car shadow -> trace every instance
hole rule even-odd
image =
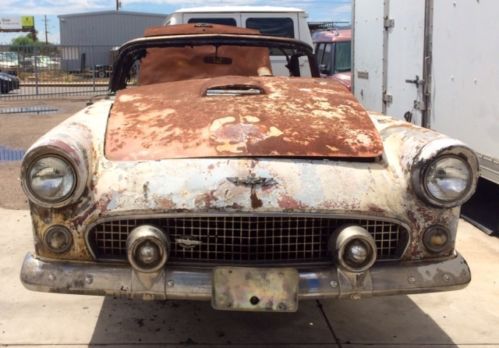
[[[322,301],[323,310],[333,329],[336,336],[343,346],[349,344],[363,346],[371,346],[375,345],[380,347],[393,346],[403,347],[414,346],[418,347],[425,346],[434,346],[457,347],[452,339],[438,323],[408,296],[400,295],[365,299],[356,301],[352,300],[334,300]],[[445,319],[445,305],[441,305],[440,315]],[[420,296],[436,296],[431,294],[419,295]]]
[[[219,346],[226,345],[261,345],[265,346],[288,345],[312,346],[323,345],[333,347],[338,339],[343,345],[356,344],[404,345],[437,344],[455,346],[449,336],[407,296],[392,297],[352,301],[343,300],[301,301],[299,310],[295,313],[264,313],[226,312],[213,310],[208,302],[180,301],[137,301],[107,297],[104,301],[89,345],[157,345],[172,344],[177,345],[202,344]]]

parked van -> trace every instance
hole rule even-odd
[[[307,21],[308,15],[304,10],[296,8],[263,6],[223,6],[221,7],[203,7],[180,9],[169,15],[165,20],[164,25],[184,24],[193,23],[205,23],[229,25],[260,30],[261,34],[276,36],[288,37],[303,41],[311,45],[313,45],[311,36]],[[290,74],[285,66],[287,63],[286,58],[281,51],[273,51],[271,55],[272,70],[274,75],[286,75]],[[301,65],[306,67],[309,62],[301,62]]]
[[[333,78],[345,85],[351,91],[351,63],[352,59],[351,54],[351,40],[352,34],[351,29],[332,29],[328,30],[315,32],[312,37],[314,44],[314,48],[322,77]]]

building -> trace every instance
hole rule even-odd
[[[143,36],[144,30],[148,27],[161,25],[167,15],[165,14],[157,14],[121,11],[102,11],[94,12],[62,15],[58,16],[60,27],[60,38],[62,50],[62,69],[69,71],[81,71],[99,65],[109,65],[112,63],[111,52],[112,48],[118,46],[131,39]]]

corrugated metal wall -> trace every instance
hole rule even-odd
[[[110,47],[119,46],[128,40],[143,36],[144,30],[148,27],[161,25],[167,15],[146,14],[131,12],[123,12],[108,11],[104,12],[86,13],[70,15],[59,15],[61,46],[88,46],[88,49],[84,49],[73,62],[65,62],[66,69],[72,70],[76,70],[80,69],[81,63],[81,54],[85,52],[85,66],[90,67],[97,65],[109,65]]]

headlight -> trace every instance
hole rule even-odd
[[[463,160],[457,157],[451,156],[444,156],[433,161],[426,170],[424,177],[424,184],[426,192],[434,199],[446,203],[458,201],[462,199],[469,191],[472,180],[472,174],[470,166]]]
[[[476,155],[468,148],[457,141],[449,139],[440,139],[425,146],[415,159],[412,174],[412,183],[415,191],[419,198],[432,205],[445,208],[449,208],[461,205],[471,197],[475,190],[478,176],[478,161]]]
[[[76,175],[73,167],[69,162],[62,158],[57,156],[46,156],[38,159],[31,164],[27,171],[25,179],[29,193],[38,200],[47,203],[58,203],[64,201],[72,195],[76,185]]]

